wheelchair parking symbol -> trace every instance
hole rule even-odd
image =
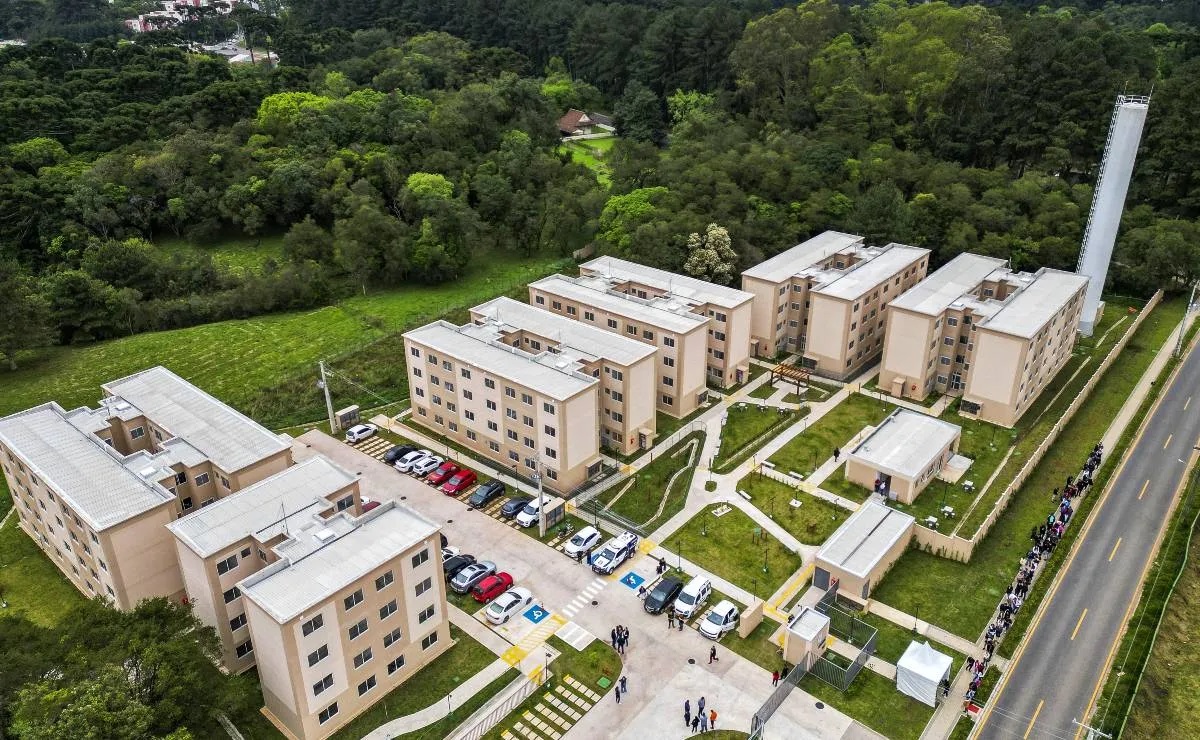
[[[630,572],[620,580],[621,582],[631,589],[637,589],[641,584],[645,582],[645,578],[633,572]]]
[[[534,624],[538,624],[549,615],[549,610],[536,605],[529,608],[523,615],[527,619]]]

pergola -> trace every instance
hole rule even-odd
[[[795,384],[797,396],[799,395],[801,387],[807,388],[811,374],[809,370],[797,365],[781,363],[776,365],[771,371],[771,381],[772,385],[777,380],[783,380]]]

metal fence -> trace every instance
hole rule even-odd
[[[497,704],[487,709],[486,713],[481,716],[472,716],[461,726],[448,736],[448,740],[479,740],[504,719],[540,687],[546,684],[553,675],[548,671],[536,680],[526,677],[522,677],[520,686]]]
[[[809,670],[811,661],[811,655],[805,662],[796,665],[784,675],[782,680],[752,718],[750,738],[761,738],[763,730],[767,722],[774,713],[778,709]]]

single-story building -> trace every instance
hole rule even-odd
[[[561,136],[565,137],[609,133],[615,132],[615,126],[613,120],[610,116],[600,113],[589,113],[576,109],[570,109],[559,119],[557,124]]]
[[[915,522],[914,517],[873,501],[867,501],[834,532],[817,552],[812,585],[827,590],[835,579],[839,584],[838,595],[864,604],[873,586],[878,584],[892,564],[901,556],[911,540]]]
[[[956,453],[961,435],[961,427],[920,412],[899,408],[890,415],[865,439],[847,454],[845,474],[848,480],[879,493],[887,498],[909,505]]]
[[[827,616],[806,605],[800,613],[790,618],[784,637],[784,661],[789,664],[810,667],[824,653],[829,634],[830,620]]]

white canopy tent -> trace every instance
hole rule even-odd
[[[914,641],[910,644],[897,664],[896,683],[899,691],[930,706],[935,706],[940,683],[949,678],[952,662],[952,658],[933,649],[928,642],[922,644]]]

